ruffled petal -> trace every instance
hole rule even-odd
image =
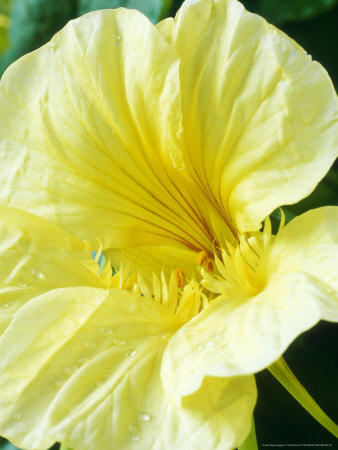
[[[242,232],[258,230],[262,221],[278,206],[297,202],[311,192],[330,167],[337,155],[338,113],[336,94],[326,71],[292,40],[258,16],[245,11],[242,5],[235,0],[196,0],[184,2],[174,21],[169,19],[159,23],[158,28],[168,42],[175,46],[181,59],[180,70],[184,136],[186,144],[184,158],[187,173],[204,197],[217,207],[224,219]]]
[[[0,341],[0,373],[1,399],[0,432],[18,445],[27,449],[45,449],[57,440],[75,449],[135,448],[173,449],[198,449],[202,435],[210,448],[232,448],[245,439],[250,427],[250,419],[256,396],[254,377],[227,379],[207,379],[196,395],[185,398],[181,406],[177,405],[163,392],[160,375],[162,355],[168,341],[179,325],[176,318],[152,300],[121,291],[90,288],[70,288],[54,290],[31,300],[16,315]]]
[[[0,283],[0,334],[10,322],[13,315],[20,307],[32,298],[54,288],[87,285],[85,286],[104,287],[106,283],[98,274],[99,268],[96,262],[92,260],[92,253],[89,244],[79,240],[57,226],[31,214],[10,207],[0,206],[0,256],[1,260]]]
[[[265,287],[256,295],[249,297],[238,291],[238,297],[222,296],[212,302],[197,316],[179,330],[170,342],[165,352],[162,370],[162,378],[165,390],[176,398],[190,394],[199,388],[205,376],[216,376],[221,377],[243,375],[257,372],[270,365],[279,358],[294,339],[300,334],[315,325],[319,320],[338,321],[338,268],[337,264],[338,250],[338,207],[325,207],[310,211],[290,222],[277,236],[262,262],[266,268],[265,277]]]
[[[16,62],[6,71],[1,82],[0,109],[1,130],[0,165],[6,168],[6,176],[0,179],[0,201],[30,211],[62,226],[82,239],[99,238],[105,248],[172,243],[200,249],[210,241],[200,226],[201,213],[197,204],[183,185],[177,185],[177,169],[180,163],[181,129],[181,106],[178,67],[179,62],[175,51],[145,17],[137,11],[118,9],[92,12],[70,23],[46,45]]]
[[[316,283],[321,284],[321,289],[325,290],[329,294],[335,295],[338,291],[338,207],[329,206],[308,211],[292,220],[277,237],[272,248],[266,264],[268,282],[276,279],[294,271],[300,271],[312,277]],[[327,310],[322,318],[326,320],[333,321],[338,320],[338,302],[333,309]]]
[[[292,273],[273,282],[257,296],[232,302],[221,297],[213,302],[195,318],[181,328],[170,342],[163,357],[162,376],[164,388],[168,394],[178,398],[192,393],[199,388],[205,376],[228,377],[255,373],[267,367],[279,358],[294,339],[300,334],[315,325],[330,310],[337,309],[338,297],[327,293],[318,282],[302,273]]]

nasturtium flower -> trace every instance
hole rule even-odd
[[[252,411],[256,400],[254,375],[233,377],[205,377],[202,386],[178,402],[164,390],[161,380],[162,357],[171,339],[188,319],[183,312],[190,307],[174,304],[185,296],[193,298],[198,307],[201,300],[197,293],[187,292],[180,297],[175,279],[169,286],[160,281],[161,293],[149,286],[149,293],[143,281],[143,295],[135,291],[135,278],[126,276],[122,269],[113,276],[111,266],[107,264],[99,276],[99,266],[93,259],[90,244],[79,240],[57,226],[29,213],[5,206],[0,208],[1,258],[2,262],[0,300],[1,313],[0,366],[0,433],[24,449],[46,449],[56,441],[63,442],[75,449],[174,449],[199,448],[201,443],[207,448],[234,448],[242,442],[250,429]]]
[[[315,209],[281,226],[274,236],[268,216],[275,208],[298,201],[312,191],[337,157],[337,98],[326,71],[289,38],[234,0],[191,0],[184,3],[175,19],[167,19],[154,26],[138,11],[116,10],[95,11],[71,22],[46,45],[11,65],[0,83],[0,162],[3,174],[0,180],[2,267],[1,309],[0,370],[0,433],[24,448],[44,449],[58,440],[75,449],[146,448],[162,449],[235,448],[248,434],[256,395],[253,374],[276,361],[295,337],[322,319],[338,321],[337,207]],[[98,271],[97,261],[102,251],[108,263]]]

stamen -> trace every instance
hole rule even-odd
[[[176,269],[175,268],[174,273],[176,280],[178,288],[180,288],[184,286],[185,282],[185,277],[184,272],[180,269]]]
[[[196,262],[198,266],[200,266],[209,272],[213,272],[214,268],[213,262],[206,251],[205,250],[201,250],[197,255],[196,258]]]
[[[209,257],[207,252],[205,250],[201,250],[197,255],[196,258],[196,262],[198,266],[204,266],[204,264],[208,261]]]
[[[214,267],[213,263],[210,259],[207,264],[207,268],[208,272],[211,272],[209,273],[213,272],[214,268]]]

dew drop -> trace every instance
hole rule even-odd
[[[67,366],[64,370],[65,374],[69,376],[71,375],[78,369],[76,365],[69,365],[71,366]]]
[[[44,274],[39,270],[35,269],[32,272],[32,273],[35,277],[39,279],[43,279],[44,278]]]
[[[119,34],[116,38],[116,44],[120,44],[121,40],[121,36]]]
[[[147,422],[151,419],[151,417],[148,413],[144,412],[141,412],[138,416],[138,420],[142,421]]]
[[[136,432],[138,431],[138,427],[134,425],[129,425],[128,429],[130,429],[128,430],[132,432]]]
[[[26,288],[27,286],[27,284],[25,283],[18,282],[20,283],[17,284],[19,288]]]
[[[21,420],[22,416],[23,415],[19,412],[14,412],[13,414],[13,418],[16,420]]]
[[[136,435],[132,435],[131,437],[131,441],[135,442],[140,441],[140,436]]]
[[[202,350],[204,349],[204,346],[200,345],[196,348],[201,351]]]
[[[96,383],[97,387],[99,387],[103,385],[103,381],[101,380]]]
[[[109,336],[113,334],[113,330],[110,328],[105,327],[101,327],[100,330],[100,334],[105,336]]]
[[[137,352],[135,351],[137,350],[129,350],[126,352],[126,356],[129,357],[135,356]]]
[[[139,285],[136,283],[134,283],[132,288],[132,292],[135,294],[139,294],[140,292]]]
[[[81,357],[79,358],[78,358],[77,362],[81,365],[85,364],[90,360],[86,357]]]
[[[212,341],[209,341],[206,343],[206,347],[214,347],[215,345],[216,344]]]
[[[60,379],[55,381],[55,386],[59,388],[63,386],[64,382],[64,381]]]
[[[9,307],[9,304],[8,303],[4,303],[2,306],[4,307],[2,308],[6,308],[5,309]]]
[[[92,349],[96,347],[96,346],[95,342],[91,341],[84,341],[83,346],[84,344],[84,347],[88,349]]]
[[[150,323],[145,326],[146,333],[149,334],[159,334],[161,331],[160,326],[158,324]]]
[[[122,339],[113,339],[113,344],[117,345],[118,346],[124,346],[126,343],[126,341]]]

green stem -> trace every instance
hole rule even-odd
[[[238,450],[258,450],[258,448],[256,436],[255,425],[254,421],[254,417],[252,415],[252,426],[249,434],[244,442],[241,446],[239,446]]]
[[[325,428],[336,437],[338,438],[338,427],[325,413],[319,406],[293,374],[293,373],[286,363],[282,356],[277,362],[273,364],[268,368],[271,373],[286,389],[304,408],[312,416]]]
[[[59,450],[72,450],[64,444],[62,444],[61,443],[60,448]]]

